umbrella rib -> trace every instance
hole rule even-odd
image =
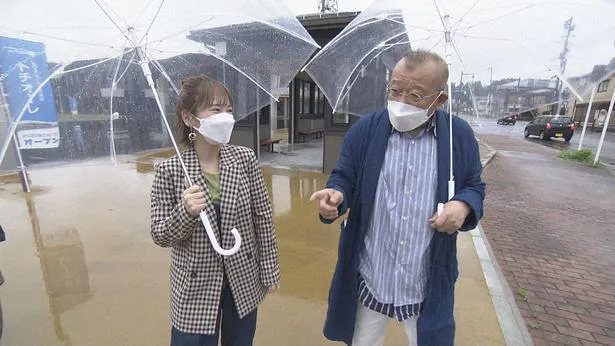
[[[136,18],[135,21],[135,23],[138,22],[141,17],[145,12],[149,6],[153,3],[154,0],[150,0],[147,5],[143,7],[143,8]]]
[[[149,33],[160,12],[165,1],[163,0],[162,0],[157,10],[157,11],[145,32],[144,36],[139,43],[139,46],[143,41],[145,39],[146,39]]]
[[[98,43],[90,42],[75,40],[67,38],[63,38],[58,36],[48,35],[37,33],[36,32],[24,31],[24,34],[54,39],[56,40],[68,42],[72,43],[76,43],[86,45],[102,47],[109,48],[116,48],[115,46],[102,44],[103,43]]]
[[[109,14],[105,9],[99,2],[99,0],[94,0],[94,1],[112,23],[122,34],[132,45],[136,48],[135,44],[131,39]]]
[[[454,35],[456,35],[467,38],[471,38],[487,40],[500,41],[511,41],[511,40],[506,38],[490,37],[481,36],[471,35],[458,33]]]
[[[108,7],[111,12],[121,20],[126,27],[127,27],[131,26],[120,16],[119,15],[116,11],[112,10],[114,9],[106,3],[105,0],[100,0],[103,3]],[[93,0],[96,2],[99,0],[95,0]]]
[[[215,17],[213,16],[209,16],[209,17],[202,21],[189,28],[174,33],[160,39],[153,41],[150,42],[150,44],[155,44],[160,43],[166,40],[176,36],[186,31],[187,30],[191,31],[190,30],[204,23],[213,19]]]
[[[133,63],[135,55],[136,55],[136,50],[132,49],[133,53],[131,57],[128,61],[127,65],[123,72],[121,73],[119,79],[118,77],[117,81],[120,81],[124,76],[127,72],[131,64],[132,63]],[[120,58],[121,60],[121,57]]]
[[[464,28],[473,28],[477,26],[489,23],[509,16],[523,11],[527,9],[535,6],[535,4],[531,4],[523,7],[514,11],[507,13],[497,17],[493,18],[474,24],[463,27]]]
[[[124,53],[120,54],[120,55],[104,59],[90,64],[68,70],[64,70],[60,72],[58,72],[58,75],[72,73],[80,70],[89,68],[95,66],[99,64],[102,64],[115,59],[120,58],[124,55],[126,54]],[[135,49],[130,49],[133,50]]]
[[[458,21],[454,26],[452,30],[454,30],[461,24],[463,20],[476,6],[480,0],[476,0],[473,4],[466,12],[466,13],[461,16]]]
[[[83,93],[88,85],[91,78],[94,74],[96,72],[97,72],[102,65],[103,64],[99,64],[95,66],[94,67],[89,73],[81,88],[81,89],[76,96],[76,97],[78,100]]]
[[[446,24],[445,24],[443,16],[441,12],[437,3],[437,0],[434,0],[434,4],[439,17],[443,26],[445,33],[446,31]]]
[[[9,130],[2,147],[0,151],[0,163],[2,163],[6,154],[9,145],[12,139],[15,134],[17,127],[21,121],[25,112],[32,101],[49,81],[59,75],[68,73],[87,68],[110,61],[117,58],[122,56],[124,54],[110,58],[91,64],[70,70],[66,70],[62,71],[61,70],[65,65],[62,63],[52,72],[48,75],[46,79],[36,88],[25,103],[16,119],[12,122]]]
[[[170,84],[178,96],[179,94],[179,90],[176,85],[172,80],[168,74],[168,72],[164,68],[157,60],[153,60],[154,67],[160,72]]]

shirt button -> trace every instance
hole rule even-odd
[[[405,194],[406,196],[410,196],[411,194],[411,192],[410,191],[406,191]]]
[[[407,216],[403,216],[402,219],[403,221],[407,221],[408,219],[408,217]]]
[[[401,245],[405,245],[405,241],[401,241],[400,243]]]

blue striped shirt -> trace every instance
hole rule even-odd
[[[429,264],[430,244],[434,232],[431,228],[429,220],[433,215],[437,188],[437,147],[435,135],[435,128],[432,124],[418,136],[413,137],[408,133],[392,132],[389,138],[384,160],[378,182],[370,225],[365,237],[365,244],[360,253],[359,274],[359,297],[362,304],[368,308],[402,321],[419,313],[423,302]]]

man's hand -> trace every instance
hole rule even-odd
[[[319,200],[319,212],[322,217],[328,220],[332,220],[336,219],[339,215],[338,210],[339,205],[343,202],[344,198],[342,193],[336,190],[328,188],[315,192],[311,197],[310,200],[311,201]]]
[[[441,232],[452,234],[458,231],[464,223],[466,218],[470,212],[470,207],[466,203],[459,201],[449,201],[444,206],[442,213],[439,215],[435,214],[430,220],[432,228],[436,229]]]

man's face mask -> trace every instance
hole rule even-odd
[[[199,127],[194,127],[204,138],[209,143],[213,145],[227,144],[230,140],[235,121],[232,113],[222,112],[207,117],[203,119],[197,117],[193,115],[200,123]]]
[[[419,108],[415,106],[400,102],[391,100],[388,101],[388,105],[387,107],[391,124],[397,131],[402,132],[410,131],[418,128],[428,121],[430,114],[427,113],[430,108],[434,105],[443,92],[442,90],[430,105],[425,109]]]

